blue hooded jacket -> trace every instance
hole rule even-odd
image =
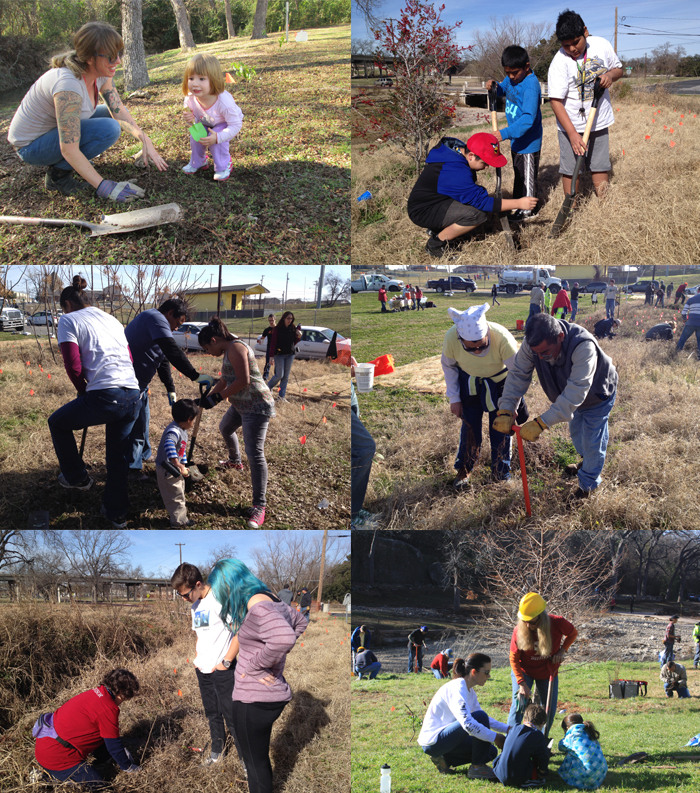
[[[534,73],[530,73],[518,85],[513,85],[507,76],[498,86],[498,96],[506,96],[506,114],[509,126],[501,130],[502,140],[511,140],[511,151],[515,153],[532,153],[540,151],[542,143],[542,137],[541,92],[539,82]]]

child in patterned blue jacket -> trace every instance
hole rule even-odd
[[[598,741],[599,733],[591,722],[583,720],[580,714],[572,713],[565,717],[562,723],[562,729],[566,732],[565,736],[559,743],[559,750],[565,753],[566,757],[557,772],[566,783],[582,790],[595,790],[601,786],[607,773],[608,766]]]

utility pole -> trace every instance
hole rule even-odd
[[[644,79],[646,82],[647,74],[647,53],[645,53],[644,66]]]
[[[186,544],[184,543],[175,543],[175,545],[179,546],[180,558],[180,566],[182,563],[182,552],[181,548]]]
[[[321,603],[322,599],[323,585],[325,565],[326,545],[327,541],[328,530],[324,529],[321,561],[320,566],[319,581],[318,598],[319,604],[319,608],[322,608]]]
[[[619,8],[615,7],[615,17],[614,40],[614,47],[615,53],[617,53],[618,39],[618,9]]]
[[[286,306],[288,298],[288,291],[289,273],[287,273],[286,278],[285,294],[284,299],[284,309],[286,312]]]
[[[216,316],[220,315],[222,295],[222,265],[219,265],[218,293],[217,294],[217,303]]]

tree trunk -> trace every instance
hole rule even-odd
[[[182,51],[186,52],[196,47],[194,40],[192,35],[186,8],[183,0],[170,0],[174,10],[180,45]],[[229,0],[226,0],[228,6]]]
[[[227,33],[229,38],[234,38],[236,34],[235,29],[233,25],[231,10],[231,4],[230,0],[224,0],[226,21],[227,27]]]
[[[456,565],[453,574],[453,610],[455,614],[458,614],[460,610],[460,599],[459,576],[459,571]]]
[[[142,32],[142,0],[122,0],[122,33],[124,41],[124,55],[123,59],[125,88],[129,91],[144,87],[150,84],[146,63]]]
[[[267,37],[265,29],[266,16],[268,5],[268,0],[257,0],[256,10],[255,12],[252,39],[259,39]]]

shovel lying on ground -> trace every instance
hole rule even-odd
[[[83,220],[67,219],[38,218],[18,216],[0,216],[0,223],[5,224],[28,225],[49,227],[73,225],[89,230],[91,237],[111,234],[126,233],[178,221],[182,216],[182,210],[176,202],[168,204],[111,215],[103,215],[100,223],[94,223]]]
[[[556,238],[558,237],[570,214],[576,196],[577,184],[579,173],[584,161],[585,153],[578,156],[576,162],[574,171],[571,182],[571,190],[570,194],[566,196],[561,208],[550,233],[550,238]],[[586,126],[582,137],[584,145],[587,146],[597,112],[599,101],[603,94],[605,89],[600,86],[600,78],[596,77],[593,89],[593,98]]]
[[[492,130],[495,134],[498,130],[497,115],[497,86],[494,84],[488,92],[489,109],[491,113]],[[507,215],[501,212],[499,216],[502,228],[505,233],[510,248],[514,250],[515,246],[512,235]],[[502,191],[501,168],[496,168],[496,190],[494,194],[496,198],[502,198]]]
[[[523,442],[520,433],[520,426],[513,424],[512,429],[516,435],[519,457],[526,510],[528,517],[531,517],[531,510],[526,470]]]

